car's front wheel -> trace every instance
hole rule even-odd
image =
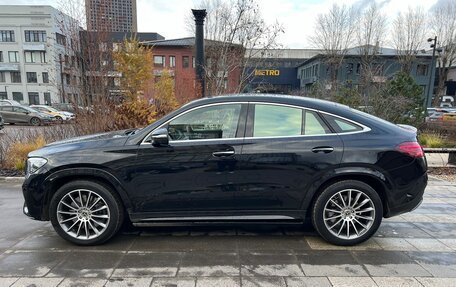
[[[101,183],[83,180],[79,180],[70,182],[59,188],[52,198],[50,204],[50,219],[55,230],[61,237],[73,243],[80,245],[93,245],[100,244],[108,240],[117,233],[123,221],[124,213],[120,199],[117,195],[106,186]]]
[[[33,126],[37,126],[41,125],[41,120],[39,118],[35,117],[34,117],[30,119],[30,124]]]
[[[377,230],[380,225],[383,215],[383,209],[382,202],[377,192],[370,186],[362,182],[353,180],[345,180],[333,184],[324,189],[319,195],[314,203],[312,211],[312,223],[319,234],[326,240],[331,243],[338,245],[352,245],[360,243],[370,238]]]

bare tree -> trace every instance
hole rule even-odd
[[[439,68],[438,84],[435,98],[434,96],[433,106],[438,106],[440,103],[440,96],[444,95],[445,85],[450,67],[453,65],[456,59],[456,1],[444,1],[438,3],[431,11],[430,21],[431,31],[438,37],[438,45],[443,49],[438,58],[438,70]]]
[[[356,29],[356,40],[358,47],[358,51],[360,58],[360,91],[365,100],[365,105],[367,105],[367,95],[368,95],[372,85],[375,81],[375,76],[379,75],[382,69],[376,64],[377,63],[381,40],[385,38],[386,28],[386,22],[387,20],[385,16],[380,10],[376,2],[372,2],[364,11],[360,11],[360,17],[358,21],[358,29]]]
[[[331,82],[331,90],[336,92],[337,84],[338,71],[342,64],[345,56],[348,50],[353,44],[355,39],[356,20],[354,7],[343,5],[334,4],[327,13],[318,14],[314,29],[315,33],[309,38],[315,47],[324,51],[325,61],[329,70]]]
[[[253,60],[263,53],[271,49],[279,47],[277,42],[279,35],[283,33],[283,28],[279,23],[269,24],[263,19],[259,6],[256,0],[203,0],[198,4],[199,8],[207,10],[207,15],[205,27],[205,38],[209,39],[205,48],[207,61],[206,66],[206,73],[208,89],[208,93],[214,95],[229,92],[241,92],[250,79],[254,70],[252,67],[258,65],[258,61]],[[239,83],[227,83],[231,75],[239,79]],[[187,20],[188,26],[190,31],[194,31],[194,26],[193,21]],[[234,89],[228,90],[229,86],[234,86]]]
[[[67,101],[74,105],[78,114],[78,125],[83,129],[82,133],[88,133],[115,129],[115,124],[113,120],[115,111],[114,107],[113,94],[117,88],[115,86],[115,78],[119,76],[115,70],[112,58],[113,44],[109,36],[108,28],[97,31],[87,31],[83,30],[86,24],[84,4],[84,0],[67,1],[61,0],[59,4],[59,10],[63,13],[76,20],[72,22],[59,21],[60,29],[64,35],[63,42],[64,50],[57,60],[61,66],[61,74],[72,79],[71,85],[67,86],[63,85],[63,91],[67,96]],[[104,4],[107,0],[100,0],[101,7],[105,7]],[[86,107],[81,109],[80,106]],[[68,96],[71,92],[71,97]]]
[[[393,44],[397,51],[399,61],[403,71],[410,73],[412,68],[412,63],[416,60],[416,56],[424,47],[426,36],[426,15],[421,7],[413,8],[409,7],[406,13],[399,13],[393,23],[392,32],[392,36]]]

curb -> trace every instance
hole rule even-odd
[[[20,183],[22,183],[24,181],[25,177],[0,177],[0,183],[3,182]]]

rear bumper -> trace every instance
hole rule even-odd
[[[404,213],[412,211],[418,207],[422,203],[423,199],[424,192],[427,185],[428,177],[427,172],[420,177],[412,183],[406,187],[397,192],[389,202],[386,214],[383,216],[387,218],[398,215]]]

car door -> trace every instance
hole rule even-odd
[[[0,111],[2,115],[3,119],[5,123],[15,123],[14,118],[13,107],[11,106],[0,106]]]
[[[338,166],[341,160],[343,151],[343,144],[339,136],[328,127],[318,112],[297,107],[264,103],[253,103],[249,106],[244,145],[240,159],[241,171],[238,172],[243,181],[240,185],[236,195],[239,209],[255,211],[264,214],[265,211],[294,210],[299,210],[307,192],[313,181],[332,169]]]
[[[26,123],[28,122],[30,118],[29,113],[31,113],[27,110],[21,107],[15,106],[13,106],[13,114],[15,122]]]
[[[140,145],[137,158],[137,171],[132,183],[136,187],[132,194],[134,205],[135,213],[156,213],[171,212],[175,215],[188,212],[195,214],[208,211],[215,214],[221,211],[235,208],[236,204],[233,185],[239,168],[238,163],[238,157],[241,153],[247,108],[247,104],[225,103],[200,107],[185,111],[162,126],[167,128],[169,133],[169,145],[164,147],[153,146],[147,139]],[[143,214],[138,216],[143,217],[148,215]]]

